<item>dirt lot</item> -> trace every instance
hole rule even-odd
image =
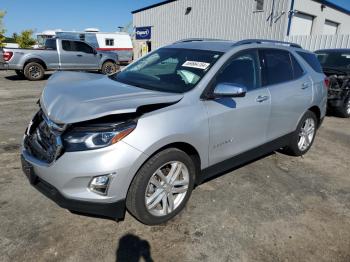
[[[166,225],[150,227],[142,225],[129,215],[120,223],[106,220],[75,215],[57,206],[30,186],[21,171],[19,157],[19,146],[23,131],[37,108],[35,104],[46,81],[34,82],[19,79],[10,72],[0,71],[0,261],[139,261],[139,256],[149,261],[350,261],[350,120],[331,117],[327,117],[317,136],[314,146],[304,158],[293,158],[278,153],[269,156],[202,185],[195,190],[184,212]]]

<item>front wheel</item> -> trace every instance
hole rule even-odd
[[[126,203],[128,211],[141,222],[148,225],[154,225],[163,223],[169,220],[179,213],[183,209],[191,194],[194,185],[195,167],[193,162],[189,156],[181,150],[174,148],[170,148],[156,154],[147,161],[141,168],[136,175],[129,189]]]
[[[116,63],[109,61],[105,62],[104,62],[101,69],[101,72],[106,75],[111,75],[115,73],[119,70],[119,66]]]
[[[317,124],[318,122],[316,117],[314,113],[310,111],[307,111],[301,119],[295,132],[293,134],[289,146],[283,151],[290,155],[296,156],[300,156],[306,154],[313,144],[317,129]]]

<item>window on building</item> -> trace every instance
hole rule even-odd
[[[256,50],[250,50],[241,53],[234,57],[226,66],[217,77],[216,83],[230,83],[235,84],[242,85],[248,89],[248,91],[259,87],[259,64]]]
[[[256,4],[256,6],[255,10],[258,11],[263,11],[264,9],[264,0],[255,0]]]
[[[326,20],[323,28],[323,34],[326,35],[333,35],[337,34],[339,24],[335,22],[328,20]]]
[[[105,45],[108,46],[114,46],[114,39],[105,39]]]
[[[273,49],[265,49],[260,51],[260,56],[262,65],[262,82],[263,86],[273,85],[281,83],[290,81],[294,79],[293,73],[293,69],[290,57],[290,53],[288,51]]]
[[[290,35],[311,35],[313,26],[314,17],[310,15],[303,13],[297,12],[292,18]]]

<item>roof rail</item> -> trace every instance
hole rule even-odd
[[[194,42],[199,41],[226,41],[221,39],[207,38],[189,38],[187,39],[182,39],[175,42],[174,43],[174,44],[177,43]]]
[[[284,45],[288,45],[288,46],[302,49],[302,48],[299,44],[288,42],[275,40],[257,39],[245,39],[247,40],[242,40],[237,42],[232,45],[234,46],[238,46],[246,44],[251,44],[255,43],[257,44],[270,43]]]

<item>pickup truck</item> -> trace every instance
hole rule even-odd
[[[89,71],[96,70],[108,75],[115,73],[119,69],[118,57],[116,53],[99,51],[83,41],[54,38],[46,40],[44,48],[40,49],[3,48],[0,68],[10,70],[14,70],[20,77],[24,77],[33,81],[43,79],[45,71],[56,70],[85,70]]]

